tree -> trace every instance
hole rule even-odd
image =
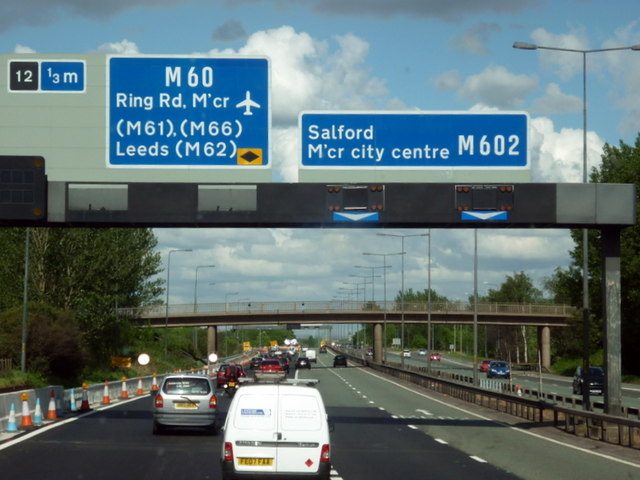
[[[508,276],[498,290],[490,289],[487,294],[487,300],[491,302],[502,303],[540,303],[544,301],[542,291],[535,287],[530,277],[521,271],[512,276]],[[529,362],[529,347],[530,340],[529,329],[523,325],[520,329],[520,333],[522,337],[523,355],[524,363]],[[520,343],[518,340],[516,331],[511,328],[505,338],[508,343],[515,346],[515,356],[518,363],[520,362]]]
[[[81,371],[87,358],[87,353],[78,324],[71,312],[64,312],[46,305],[31,303],[29,307],[27,345],[27,366],[29,371],[60,380],[77,381],[77,376]],[[0,316],[0,358],[12,358],[15,364],[20,364],[22,317],[22,308],[18,307],[4,312]]]
[[[622,360],[623,370],[636,374],[640,373],[640,359],[635,351],[640,333],[640,226],[636,225],[621,230],[621,292],[622,304],[621,308],[622,326]],[[622,143],[617,147],[605,144],[600,168],[593,171],[590,180],[595,183],[619,183],[634,184],[638,187],[640,183],[640,135],[638,135],[633,146]],[[590,260],[589,264],[591,312],[599,320],[598,325],[602,331],[602,306],[601,283],[602,274],[600,260],[601,244],[599,231],[592,231],[590,241]],[[636,188],[636,210],[640,202],[640,191]],[[581,250],[579,244],[575,251]]]
[[[640,359],[635,351],[637,340],[640,336],[640,227],[636,225],[621,230],[621,275],[622,365],[623,371],[634,374],[640,374]],[[618,147],[604,144],[601,166],[592,170],[590,177],[591,183],[619,183],[640,185],[640,134],[636,139],[634,145],[627,145],[621,141]],[[591,352],[602,348],[604,332],[602,303],[601,238],[599,230],[590,230],[588,235],[589,249],[588,256],[590,343]],[[582,308],[582,270],[583,254],[582,229],[570,231],[576,247],[571,252],[572,263],[567,269],[557,269],[553,276],[547,280],[547,288],[553,292],[555,298]],[[565,353],[578,355],[581,345],[581,323],[577,322],[571,334],[562,332],[570,345],[558,345]],[[640,191],[637,187],[635,201],[637,210],[640,198]]]
[[[154,251],[157,241],[151,229],[135,229],[39,228],[30,230],[29,299],[74,314],[85,341],[91,349],[93,360],[103,361],[122,348],[130,328],[128,320],[117,316],[115,312],[118,307],[134,307],[152,303],[162,291],[161,280],[151,280],[160,270],[160,255]],[[4,310],[21,304],[24,273],[24,247],[25,230],[20,228],[0,228],[0,241],[3,247],[0,251],[0,305]]]

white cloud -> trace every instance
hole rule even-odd
[[[18,44],[14,49],[14,53],[23,54],[36,53],[36,51],[30,47]]]
[[[531,112],[541,114],[553,114],[582,111],[582,99],[572,95],[563,94],[559,85],[555,83],[550,83],[546,88],[544,96],[535,100],[532,105]]]
[[[369,49],[368,43],[353,34],[335,36],[333,40],[337,45],[337,49],[331,50],[331,43],[314,39],[308,33],[296,32],[292,26],[284,26],[276,29],[257,32],[250,36],[245,46],[238,49],[237,53],[245,55],[267,55],[271,62],[271,83],[273,122],[275,127],[291,126],[297,123],[299,113],[304,110],[323,109],[362,109],[373,108],[383,102],[389,102],[388,93],[383,81],[373,76],[366,64],[366,59]],[[213,55],[234,53],[232,50],[219,50],[215,49],[208,52]]]
[[[583,176],[583,139],[582,130],[565,128],[555,131],[553,122],[549,118],[543,117],[531,119],[530,130],[530,150],[533,178],[534,182],[552,182],[556,183],[573,182],[582,182]],[[588,172],[595,166],[599,166],[603,149],[604,142],[595,132],[587,132],[587,148]]]
[[[140,53],[140,52],[136,43],[124,39],[123,41],[117,42],[106,43],[99,46],[97,50],[98,53],[106,54],[125,55],[136,55]]]
[[[537,87],[538,81],[535,77],[524,75],[517,75],[510,72],[504,67],[500,66],[491,66],[484,69],[481,73],[469,76],[463,81],[457,91],[458,95],[473,102],[478,102],[505,109],[520,108],[526,95]]]

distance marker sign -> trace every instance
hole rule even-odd
[[[323,167],[414,169],[437,168],[528,168],[528,115],[522,112],[488,113],[449,112],[351,113],[314,112],[301,114],[300,122],[302,154],[301,167]]]
[[[263,168],[269,166],[269,138],[270,118],[269,95],[269,67],[267,58],[143,57],[110,57],[108,64],[108,140],[107,165],[114,167],[210,167]]]

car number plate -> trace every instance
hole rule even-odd
[[[250,466],[271,466],[273,463],[273,458],[251,458],[241,457],[237,459],[239,465]]]
[[[232,381],[228,383],[229,387],[235,387],[236,384],[237,383]]]
[[[184,409],[197,409],[197,405],[193,403],[183,402],[178,402],[174,404],[175,408]]]

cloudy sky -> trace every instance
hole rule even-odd
[[[3,53],[96,53],[174,55],[266,55],[271,59],[272,151],[274,181],[297,182],[299,112],[307,110],[417,110],[434,111],[523,110],[530,114],[530,155],[534,182],[579,182],[582,178],[582,55],[574,53],[512,49],[514,41],[581,50],[630,46],[640,43],[640,11],[635,0],[393,0],[3,0],[0,4],[0,48]],[[382,266],[382,257],[363,256],[362,252],[391,253],[402,251],[399,238],[377,236],[378,230],[184,229],[158,229],[159,247],[165,265],[171,249],[189,249],[193,252],[171,255],[171,303],[193,302],[198,271],[198,302],[297,300],[328,300],[339,297],[373,271],[364,267]],[[633,143],[640,127],[640,51],[598,52],[587,56],[589,167],[598,166],[603,144]],[[479,235],[479,294],[498,286],[506,276],[523,270],[537,282],[568,263],[572,244],[565,230],[480,230]],[[431,230],[432,288],[450,298],[466,298],[473,289],[473,230]],[[422,291],[427,285],[427,237],[405,238],[405,287]],[[389,299],[400,289],[400,257],[388,257],[387,286]],[[414,235],[427,234],[426,230],[391,230],[386,233]],[[382,279],[375,282],[375,299],[382,298]],[[372,296],[370,284],[366,286],[367,300]]]

